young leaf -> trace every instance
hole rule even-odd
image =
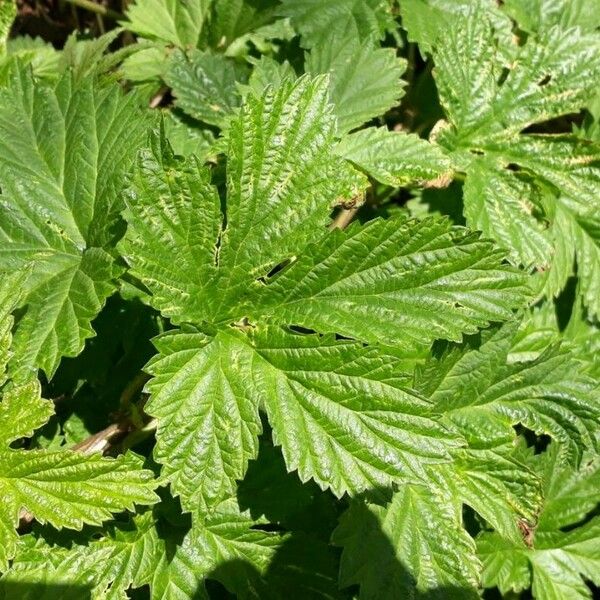
[[[137,0],[128,6],[126,15],[128,20],[122,24],[130,30],[141,36],[157,40],[183,48],[197,47],[205,21],[213,0],[187,0],[183,2],[176,0]]]
[[[392,186],[405,186],[411,183],[422,184],[435,179],[448,179],[452,176],[450,162],[437,146],[431,144],[415,135],[392,132],[384,128],[376,128],[372,127],[361,130],[344,137],[336,148],[336,152],[379,181]]]
[[[8,87],[0,91],[0,185],[2,189],[0,231],[3,250],[0,254],[0,270],[19,269],[30,263],[34,265],[19,306],[27,308],[16,329],[14,344],[16,370],[26,379],[40,367],[50,377],[55,371],[62,356],[74,356],[83,349],[84,340],[94,334],[90,324],[115,288],[113,279],[120,272],[109,253],[118,230],[123,174],[131,163],[145,128],[145,120],[131,97],[123,98],[117,85],[102,85],[90,78],[75,82],[67,73],[54,88],[36,84],[26,68],[16,66]]]
[[[247,70],[230,59],[218,54],[193,50],[186,54],[180,51],[173,53],[168,63],[164,81],[171,87],[176,100],[176,105],[189,115],[205,123],[219,127],[223,127],[240,103],[237,84],[246,82],[248,75]]]
[[[342,35],[334,29],[306,55],[305,71],[313,75],[329,74],[330,98],[335,107],[335,112],[338,119],[338,132],[341,134],[356,128],[398,104],[399,100],[403,95],[403,83],[400,78],[406,69],[406,61],[397,57],[394,49],[377,47],[370,38],[362,42],[355,27],[351,27]]]

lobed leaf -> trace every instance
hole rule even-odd
[[[473,332],[490,321],[510,318],[512,309],[523,303],[527,295],[522,275],[501,263],[503,253],[475,234],[451,226],[446,220],[431,218],[419,222],[396,218],[385,220],[373,220],[362,226],[354,226],[345,231],[334,231],[312,246],[290,266],[274,277],[258,293],[249,312],[250,319],[265,319],[277,323],[288,323],[323,332],[333,332],[374,343],[400,344],[404,348],[423,347],[438,338],[459,340],[462,332]]]
[[[163,472],[175,493],[181,496],[184,510],[196,511],[205,509],[232,495],[235,491],[235,480],[243,478],[249,459],[256,457],[261,426],[258,411],[258,402],[249,385],[254,358],[253,351],[235,336],[221,332],[212,340],[199,332],[168,332],[154,341],[160,353],[147,366],[148,372],[155,376],[147,388],[152,398],[146,407],[147,413],[158,418],[157,444],[154,454],[157,460],[163,464]]]
[[[116,237],[120,219],[122,179],[140,142],[145,126],[145,121],[131,96],[124,99],[116,85],[102,85],[89,77],[78,82],[67,73],[54,88],[35,84],[30,72],[24,67],[15,67],[9,86],[0,91],[0,206],[2,213],[0,224],[0,270],[19,269],[30,263],[34,265],[19,306],[28,308],[15,331],[14,352],[17,371],[26,379],[40,367],[50,376],[54,373],[62,356],[74,356],[81,351],[85,339],[93,335],[91,322],[115,288],[113,281],[119,271],[109,253]]]
[[[329,91],[338,121],[338,132],[341,134],[356,128],[397,105],[404,93],[401,78],[406,68],[406,61],[397,57],[394,49],[377,47],[370,38],[361,42],[356,27],[350,26],[347,31],[341,33],[335,28],[327,33],[318,45],[314,46],[305,58],[305,71],[313,75],[329,74]]]

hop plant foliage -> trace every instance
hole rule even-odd
[[[98,8],[104,16],[57,10],[54,17],[78,28],[61,43],[19,33],[23,18],[12,1],[0,1],[0,597],[7,598],[314,598],[357,599],[532,597],[538,600],[592,599],[600,588],[600,370],[598,366],[600,294],[600,37],[597,0],[416,0],[400,3],[390,0],[133,0],[123,15]]]

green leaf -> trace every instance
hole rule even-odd
[[[9,361],[13,354],[11,350],[12,336],[12,330],[14,323],[12,312],[20,299],[22,286],[28,275],[28,269],[20,271],[16,271],[12,273],[0,273],[0,387],[4,385],[8,378],[7,369]]]
[[[531,33],[542,33],[557,25],[564,29],[578,27],[585,31],[592,31],[600,27],[600,3],[596,0],[506,0],[503,5],[503,10],[517,21],[520,28]]]
[[[595,96],[595,80],[600,76],[599,41],[597,36],[555,26],[537,36],[531,36],[507,66],[499,51],[492,26],[481,8],[475,8],[461,17],[447,40],[434,51],[436,84],[450,123],[438,127],[434,138],[449,150],[456,167],[466,172],[465,209],[468,225],[479,227],[503,244],[513,246],[511,258],[514,263],[531,264],[546,272],[545,294],[555,297],[563,287],[572,271],[573,259],[577,247],[578,273],[583,281],[580,291],[593,315],[598,313],[596,274],[598,270],[598,247],[594,233],[590,238],[588,226],[581,230],[580,221],[588,222],[598,211],[597,187],[600,176],[600,154],[596,146],[569,135],[538,135],[521,133],[525,128],[580,110]],[[499,188],[507,200],[497,201]]]
[[[173,490],[182,496],[184,507],[191,511],[199,504],[213,505],[234,490],[234,480],[243,477],[249,459],[256,455],[260,424],[257,411],[259,403],[263,403],[274,432],[274,440],[282,449],[289,470],[297,469],[302,481],[312,478],[324,488],[329,487],[339,497],[346,491],[357,492],[376,485],[386,485],[399,478],[412,480],[426,477],[422,465],[450,460],[448,451],[460,441],[428,416],[430,406],[418,396],[387,380],[397,376],[393,370],[394,358],[353,343],[337,343],[331,339],[285,334],[275,328],[252,338],[254,350],[236,336],[220,333],[211,341],[201,334],[170,333],[157,340],[159,355],[147,368],[155,377],[147,389],[152,395],[147,411],[159,419],[158,444],[154,456],[164,464],[163,472],[172,483]],[[364,447],[348,437],[349,430],[360,431],[361,439],[370,441]],[[235,435],[222,436],[224,431],[238,430]],[[317,455],[311,449],[314,445],[323,449]],[[353,364],[354,373],[345,368],[346,364]]]
[[[596,214],[600,206],[597,195],[597,190],[600,183],[600,147],[596,144],[579,140],[570,136],[539,136],[522,136],[508,147],[497,148],[491,145],[488,152],[502,154],[502,160],[509,161],[520,165],[559,191],[555,198],[550,197],[545,200],[546,209],[552,219],[550,232],[555,246],[554,259],[549,272],[546,287],[548,295],[557,295],[572,272],[574,257],[577,261],[577,270],[580,281],[580,293],[591,315],[600,315],[598,276],[600,272],[600,228]]]
[[[247,512],[241,512],[235,500],[227,500],[219,505],[203,519],[195,524],[175,552],[172,558],[165,556],[152,584],[153,598],[168,599],[186,599],[192,597],[195,591],[202,599],[206,593],[201,582],[208,575],[219,581],[231,592],[242,598],[258,598],[261,591],[266,592],[263,577],[274,554],[286,536],[253,528],[260,523],[252,519]]]
[[[141,468],[142,462],[137,456],[127,455],[114,459],[62,450],[58,451],[9,449],[11,443],[31,436],[35,430],[44,425],[54,412],[52,403],[40,398],[40,383],[35,379],[23,384],[5,384],[6,378],[2,371],[2,399],[0,403],[0,496],[4,499],[0,508],[0,571],[6,570],[8,561],[13,558],[17,548],[18,536],[16,531],[22,511],[28,511],[38,522],[80,530],[84,524],[99,524],[111,517],[112,513],[134,508],[134,504],[153,504],[158,498],[154,492],[155,482],[152,472]],[[16,273],[0,282],[0,315],[9,326],[0,339],[4,361],[9,357],[11,316],[7,316],[13,305],[6,300],[7,284],[23,281],[23,273]],[[1,364],[3,372],[6,364]]]
[[[259,99],[267,89],[271,86],[276,89],[282,86],[284,80],[293,81],[297,79],[296,73],[293,67],[287,60],[281,63],[270,57],[264,55],[258,60],[248,57],[253,64],[253,68],[247,84],[237,84],[244,98],[250,92]]]
[[[109,253],[118,230],[123,174],[131,163],[145,128],[145,120],[137,108],[133,97],[123,98],[117,85],[101,85],[88,78],[76,83],[68,74],[54,88],[36,85],[26,69],[16,68],[9,86],[0,92],[0,184],[2,188],[0,234],[3,250],[0,254],[0,269],[18,269],[30,263],[34,265],[19,306],[28,308],[16,329],[14,346],[16,369],[26,377],[40,367],[50,376],[54,373],[62,356],[75,356],[83,347],[84,340],[94,334],[90,323],[114,289],[113,279],[120,272]]]
[[[137,50],[125,58],[121,64],[120,68],[125,78],[137,83],[142,82],[155,82],[157,86],[160,85],[160,81],[164,76],[169,63],[169,56],[167,47],[159,42],[146,44],[140,42],[136,44]]]
[[[237,83],[244,83],[248,76],[246,68],[221,55],[193,50],[186,54],[178,50],[170,56],[164,81],[171,87],[176,100],[176,105],[189,115],[208,124],[223,127],[240,103]]]
[[[575,355],[584,362],[587,368],[586,371],[593,377],[597,379],[600,374],[600,366],[595,358],[600,348],[600,327],[588,318],[586,312],[581,303],[575,303],[569,322],[563,333],[564,337],[571,346]]]
[[[458,27],[451,29],[444,44],[440,44],[434,53],[436,83],[440,94],[440,98],[454,129],[454,141],[458,144],[484,144],[495,139],[507,139],[531,125],[579,110],[595,93],[594,83],[600,72],[600,59],[598,55],[599,39],[594,36],[586,35],[575,29],[565,30],[554,28],[538,39],[533,38],[520,48],[514,63],[500,85],[497,80],[503,65],[498,55],[490,22],[480,11],[473,10],[458,22]]]
[[[520,591],[531,586],[535,598],[560,600],[569,598],[592,599],[592,592],[582,580],[582,576],[598,585],[600,520],[596,517],[590,520],[585,519],[595,508],[600,497],[598,490],[598,476],[600,464],[596,455],[588,455],[578,471],[562,463],[560,450],[553,442],[543,454],[530,456],[528,462],[543,478],[545,502],[541,509],[538,522],[526,532],[525,544],[505,541],[495,533],[481,533],[477,541],[478,551],[484,564],[484,584],[488,587],[497,585],[503,594],[509,590]]]
[[[155,457],[163,466],[162,472],[171,483],[172,490],[181,497],[184,510],[195,511],[217,503],[235,492],[235,479],[241,479],[246,470],[249,459],[256,456],[261,425],[258,413],[258,400],[245,379],[251,371],[253,351],[235,336],[220,333],[212,340],[200,333],[186,332],[170,332],[154,340],[159,353],[147,366],[148,372],[155,376],[147,387],[151,399],[144,409],[151,415],[159,419]]]
[[[383,38],[384,26],[388,4],[385,0],[331,0],[325,4],[317,0],[282,0],[282,5],[280,11],[282,15],[290,18],[293,25],[302,36],[302,44],[308,48],[317,47],[333,30],[338,35],[350,29],[357,31],[361,39],[373,38],[378,39]]]
[[[197,47],[205,21],[213,0],[187,0],[183,2],[176,0],[135,0],[134,3],[129,4],[126,15],[128,20],[123,23],[126,28],[140,36],[154,39],[183,48]]]
[[[0,4],[0,56],[5,55],[8,37],[14,20],[17,14],[17,8],[15,0],[3,0]]]
[[[405,389],[396,383],[395,358],[384,351],[351,342],[336,342],[333,338],[290,334],[272,327],[252,338],[261,360],[255,359],[250,376],[265,407],[273,432],[274,443],[281,445],[288,469],[297,470],[301,480],[313,479],[323,488],[328,487],[338,496],[390,484],[395,480],[422,480],[428,478],[424,466],[449,460],[449,451],[461,442],[453,434],[436,423],[427,402],[409,389]]]
[[[404,83],[400,78],[406,69],[406,60],[397,57],[394,49],[377,47],[370,38],[361,42],[355,26],[341,34],[335,29],[327,33],[326,37],[307,54],[305,65],[306,72],[313,75],[329,74],[330,98],[335,107],[335,112],[338,119],[338,133],[345,133],[386,112],[399,103],[399,99],[404,95],[403,87]]]
[[[334,231],[310,248],[289,267],[268,282],[249,310],[250,319],[267,319],[272,322],[289,323],[324,332],[333,332],[375,343],[401,344],[405,349],[422,347],[437,338],[459,340],[462,332],[473,332],[490,321],[507,319],[528,295],[521,274],[500,263],[503,253],[494,249],[492,244],[465,230],[450,227],[449,221],[429,218],[419,222],[396,218],[375,220],[363,226],[354,226],[345,231]]]
[[[251,0],[219,0],[212,3],[210,27],[207,32],[208,43],[215,49],[227,48],[226,53],[232,56],[236,54],[235,46],[245,44],[249,37],[256,44],[259,51],[264,53],[267,49],[261,47],[259,41],[262,31],[268,36],[266,29],[273,20],[279,5],[279,0],[262,0],[258,2]],[[273,26],[276,31],[279,22],[275,22]],[[272,37],[278,37],[278,32]]]
[[[457,423],[457,427],[465,436],[469,442],[469,448],[455,453],[454,460],[448,467],[445,474],[448,488],[454,496],[477,512],[485,521],[505,538],[518,542],[522,541],[522,527],[524,523],[535,523],[542,501],[542,492],[540,480],[532,469],[527,466],[515,450],[515,444],[508,434],[505,444],[493,439],[484,439],[491,428],[489,418],[476,415],[466,423],[467,417]],[[479,440],[473,439],[472,432],[477,432]]]
[[[515,423],[520,423],[539,434],[548,434],[564,444],[563,450],[574,464],[578,463],[584,450],[596,448],[595,424],[600,407],[598,395],[592,380],[583,373],[582,365],[565,349],[555,346],[549,348],[534,360],[511,364],[506,361],[515,335],[515,325],[510,324],[486,336],[478,348],[449,349],[441,358],[431,358],[419,377],[417,388],[451,416],[454,424],[487,415],[494,421],[499,417],[508,432]]]
[[[343,516],[333,538],[334,543],[343,547],[340,575],[340,586],[360,585],[360,597],[375,600],[391,599],[401,597],[420,597],[420,593],[429,598],[477,598],[480,563],[475,554],[475,543],[463,528],[460,506],[446,490],[416,485],[402,485],[385,507],[356,501]]]
[[[538,526],[541,530],[549,531],[567,528],[583,521],[587,515],[593,512],[600,500],[600,489],[598,485],[600,478],[600,457],[592,453],[585,454],[578,470],[571,468],[563,463],[559,447],[555,444],[551,444],[548,450],[536,460],[530,460],[540,473],[544,483],[544,490],[545,502],[539,516]]]
[[[19,549],[10,569],[0,580],[0,586],[27,581],[36,595],[43,590],[50,594],[63,587],[73,590],[80,586],[90,589],[96,597],[115,599],[125,598],[127,590],[151,583],[155,575],[156,569],[167,550],[164,541],[159,537],[152,511],[133,517],[130,522],[111,524],[105,536],[86,545],[74,544],[67,548],[51,545],[40,540],[36,542],[31,538],[21,538]]]
[[[480,230],[487,236],[496,238],[503,247],[510,251],[511,261],[516,264],[533,265],[543,270],[549,269],[554,250],[550,233],[544,229],[543,225],[533,214],[537,207],[530,199],[535,193],[531,186],[505,171],[495,169],[493,165],[477,162],[468,170],[468,174],[464,187],[464,209],[466,221],[470,227]]]
[[[0,446],[5,449],[12,442],[25,437],[31,437],[35,430],[43,426],[54,413],[52,402],[40,398],[40,386],[37,380],[33,380],[27,383],[10,387],[3,392],[3,398],[0,404]]]
[[[14,530],[18,523],[20,510],[24,509],[32,514],[39,522],[78,530],[85,524],[100,524],[111,517],[112,513],[134,508],[134,504],[153,504],[158,498],[153,491],[154,485],[152,472],[141,469],[141,461],[132,455],[121,456],[115,459],[104,458],[99,455],[85,455],[77,452],[34,450],[29,451],[1,450],[0,455],[0,491],[4,500],[0,512],[0,535],[2,543],[0,554],[0,569],[6,569],[6,560],[11,558],[16,549],[17,534]]]
[[[215,139],[213,134],[210,130],[199,127],[197,123],[176,112],[167,112],[164,116],[164,125],[165,135],[175,154],[187,158],[195,156],[202,162],[206,162],[214,153],[213,147],[215,143]]]
[[[531,586],[531,568],[526,555],[518,546],[494,533],[487,533],[477,539],[477,551],[483,565],[483,587],[498,587],[503,595],[510,591],[520,592],[527,589]]]
[[[460,30],[462,19],[464,15],[475,9],[493,25],[494,32],[501,43],[499,50],[507,57],[512,57],[517,47],[512,31],[512,22],[502,11],[495,0],[412,0],[401,5],[400,10],[403,28],[407,31],[409,41],[417,42],[422,53],[430,53],[437,43],[442,43],[442,39],[451,31]]]
[[[437,146],[433,145],[413,134],[396,133],[383,128],[372,127],[361,130],[344,137],[336,148],[336,152],[379,181],[392,186],[405,186],[411,183],[424,184],[430,180],[451,178],[450,162]]]
[[[335,124],[327,98],[326,79],[304,79],[284,85],[277,92],[269,91],[261,100],[249,95],[239,117],[231,122],[228,133],[229,141],[227,186],[227,228],[220,233],[221,218],[217,193],[208,184],[208,175],[181,178],[161,156],[170,153],[154,144],[153,155],[144,152],[135,173],[128,203],[130,225],[123,251],[134,272],[155,295],[154,305],[178,322],[228,321],[241,317],[232,311],[243,299],[250,284],[324,232],[332,206],[342,199],[355,197],[366,183],[363,177],[332,153]],[[165,247],[181,256],[181,269],[174,270],[172,256]],[[184,166],[184,172],[198,171],[198,166]],[[164,212],[173,213],[174,219],[165,221]],[[173,187],[169,180],[174,176],[177,183]],[[215,257],[217,242],[220,250]]]
[[[360,196],[367,181],[346,163],[333,155],[335,120],[328,100],[327,79],[323,77],[312,79],[305,77],[294,83],[286,83],[277,91],[269,91],[260,100],[249,95],[239,117],[231,121],[229,136],[227,186],[227,227],[222,236],[219,254],[219,266],[230,273],[224,274],[236,297],[249,282],[249,274],[256,278],[267,274],[272,267],[304,247],[307,243],[321,237],[333,206]]]
[[[4,62],[7,63],[10,58],[17,57],[21,64],[26,64],[30,65],[35,76],[39,78],[50,79],[55,79],[61,74],[61,55],[52,45],[46,42],[39,37],[21,36],[7,40],[6,45],[6,56],[4,61],[0,60],[0,65]]]
[[[210,184],[210,174],[195,157],[184,160],[176,158],[168,145],[155,134],[151,148],[141,151],[133,172],[127,198],[128,210],[126,215],[129,225],[126,238],[120,243],[120,250],[130,265],[132,274],[140,278],[152,292],[151,304],[176,322],[187,321],[202,322],[206,316],[205,299],[202,291],[215,272],[216,244],[220,229],[221,217],[218,193]],[[178,261],[173,261],[173,256],[178,256]]]
[[[209,174],[192,159],[180,162],[157,136],[141,157],[134,174],[128,201],[129,230],[121,248],[133,274],[151,291],[150,303],[183,329],[156,340],[161,354],[148,368],[157,377],[148,387],[151,397],[146,409],[160,421],[155,454],[185,507],[196,515],[233,492],[235,479],[242,478],[249,458],[255,455],[259,405],[265,409],[290,470],[297,469],[302,480],[311,478],[340,495],[403,479],[423,480],[425,464],[444,462],[459,440],[438,423],[418,394],[404,388],[400,369],[414,362],[437,336],[454,339],[491,321],[506,319],[529,295],[522,275],[502,262],[504,254],[493,249],[493,244],[437,218],[419,222],[402,219],[376,220],[345,232],[325,230],[332,205],[365,182],[343,158],[334,156],[335,124],[327,98],[327,79],[300,78],[258,98],[251,94],[229,127],[224,231],[217,192],[208,182]],[[269,323],[352,337],[358,341],[337,344],[332,336],[299,336]],[[362,346],[364,342],[400,346],[394,351]],[[367,445],[357,444],[349,426],[370,441]],[[321,373],[321,363],[327,359],[335,375]],[[355,375],[345,369],[346,363],[362,367]],[[239,432],[233,437],[223,434],[233,428]]]

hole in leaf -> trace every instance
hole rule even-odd
[[[477,149],[469,149],[469,152],[475,155],[480,156],[484,156],[485,154],[485,152],[481,150]]]
[[[595,509],[594,509],[584,517],[576,522],[565,526],[560,528],[560,531],[567,533],[585,525],[592,520],[592,519],[600,514],[600,505],[597,505]]]
[[[542,87],[546,85],[551,81],[552,77],[552,76],[548,74],[549,75],[544,76],[538,83],[537,85],[540,87]]]
[[[568,324],[571,318],[577,297],[577,277],[570,277],[567,281],[566,285],[557,297],[555,301],[555,308],[558,325],[560,331],[564,331]]]
[[[335,337],[335,339],[338,341],[355,341],[355,338],[348,337],[341,334],[337,334],[336,332]],[[364,344],[367,345],[369,344]]]
[[[274,523],[265,523],[263,524],[254,525],[250,528],[253,530],[269,532],[280,532],[284,529],[278,525]]]
[[[527,444],[527,446],[534,449],[534,454],[540,454],[546,450],[551,441],[550,436],[543,434],[539,435],[521,424],[518,424],[513,427],[516,433],[524,438]]]
[[[582,112],[569,114],[531,125],[524,129],[522,133],[558,134],[559,133],[571,134],[574,127],[581,127],[585,118],[585,111],[580,111]]]
[[[283,271],[287,267],[294,263],[297,257],[293,256],[273,266],[267,274],[259,278],[258,281],[266,285],[271,282],[269,281]]]
[[[505,82],[510,72],[510,69],[506,67],[505,66],[502,70],[500,75],[497,81],[497,85],[500,86]]]
[[[312,335],[316,334],[316,331],[296,325],[290,325],[287,329],[291,332],[296,334],[303,335]]]

